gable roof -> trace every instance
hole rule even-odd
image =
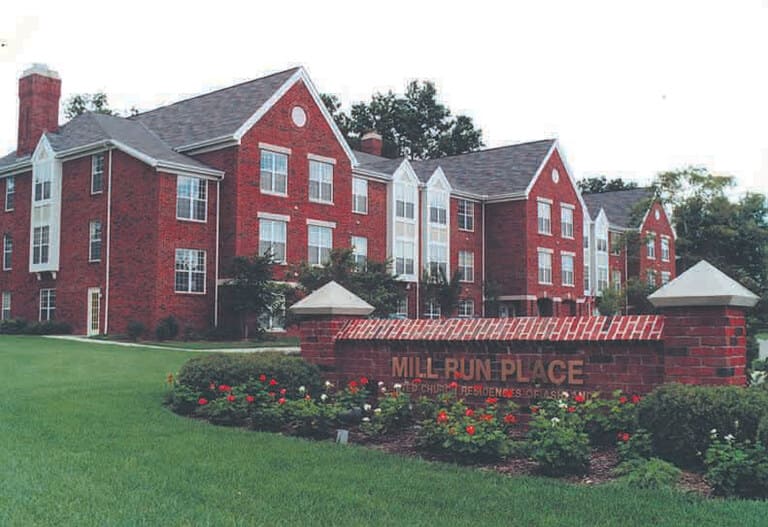
[[[357,169],[367,171],[373,172],[384,175],[391,176],[402,163],[405,158],[401,157],[397,158],[389,158],[373,155],[365,152],[357,151],[353,151],[358,161]]]
[[[622,228],[639,228],[643,218],[637,215],[637,207],[650,202],[654,197],[654,192],[652,188],[645,187],[633,189],[605,192],[599,193],[583,193],[583,198],[589,210],[590,217],[595,218],[602,207],[605,212],[610,224]],[[638,212],[647,212],[643,210]]]

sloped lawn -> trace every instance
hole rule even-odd
[[[470,525],[474,527],[490,525],[644,526],[649,525],[766,525],[768,504],[760,502],[708,500],[680,493],[641,491],[614,484],[595,487],[577,486],[542,478],[508,477],[485,471],[408,459],[354,446],[345,447],[220,427],[174,415],[162,406],[166,373],[177,370],[189,353],[67,342],[41,338],[0,336],[0,525],[100,525]]]

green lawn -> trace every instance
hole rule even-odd
[[[188,349],[193,350],[248,348],[257,347],[266,347],[275,348],[299,346],[299,340],[295,337],[281,337],[271,340],[207,341],[141,341],[142,344],[157,346]]]
[[[479,470],[405,459],[354,446],[347,447],[219,427],[177,416],[162,408],[165,375],[190,357],[187,353],[50,340],[39,337],[0,337],[0,526],[66,525],[79,526],[126,525],[293,525],[465,525],[476,527],[491,525],[643,526],[652,525],[697,526],[766,525],[768,504],[758,502],[706,500],[678,493],[644,492],[614,484],[591,488],[540,478],[511,478]]]

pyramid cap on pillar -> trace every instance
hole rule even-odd
[[[647,297],[655,307],[695,307],[699,306],[752,307],[759,301],[759,297],[725,274],[704,260],[703,260]]]
[[[291,306],[288,310],[296,315],[347,315],[366,316],[373,312],[375,308],[336,282],[332,281],[326,284]]]

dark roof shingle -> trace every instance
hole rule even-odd
[[[595,219],[601,208],[604,210],[610,224],[626,228],[637,228],[642,220],[642,215],[645,211],[638,208],[646,208],[654,196],[653,188],[637,188],[635,189],[583,194],[584,201],[588,208],[591,219]]]

